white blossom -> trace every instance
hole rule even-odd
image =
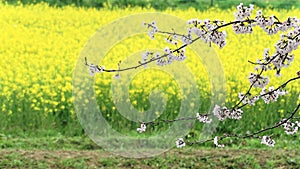
[[[248,78],[252,86],[253,85],[255,87],[263,88],[264,87],[269,83],[269,77],[264,77],[258,74],[250,73],[250,74],[249,78]]]
[[[253,31],[252,24],[247,24],[247,25],[239,23],[237,24],[233,24],[233,26],[232,26],[235,33],[239,34],[243,34],[252,33]]]
[[[258,99],[259,100],[260,97],[259,96],[256,96],[252,97],[250,100],[249,98],[248,104],[251,105],[255,105],[255,103]]]
[[[172,63],[174,59],[175,60],[179,60],[179,61],[184,59],[187,57],[184,54],[185,49],[184,48],[180,50],[179,51],[179,56],[177,56],[174,54],[174,50],[173,52],[169,47],[165,47],[164,50],[164,57],[159,56],[161,55],[158,53],[155,54],[155,58],[158,58],[160,59],[156,59],[156,64],[160,66],[164,66]],[[160,57],[162,58],[160,58],[158,57]]]
[[[146,131],[146,124],[145,123],[141,123],[140,128],[137,128],[137,130],[140,134],[141,133]]]
[[[276,102],[279,96],[282,96],[287,94],[287,91],[282,90],[278,90],[274,91],[274,87],[273,86],[269,87],[268,92],[266,88],[263,88],[261,92],[260,91],[261,97],[267,105],[268,103],[269,105],[270,101]],[[267,93],[269,94],[266,94]]]
[[[255,105],[255,103],[258,99],[259,101],[259,96],[255,96],[251,98],[249,98],[247,94],[246,97],[243,93],[239,93],[238,96],[241,102],[241,99],[243,104],[247,104],[251,106],[254,105]]]
[[[143,53],[142,54],[142,59],[141,64],[144,64],[144,68],[148,67],[146,66],[148,65],[144,63],[148,61],[148,56],[154,54],[148,51],[147,51]]]
[[[192,29],[191,27],[191,31],[196,35],[199,37],[204,38],[204,36],[206,32],[205,30],[197,28],[198,27],[193,27]]]
[[[166,42],[172,44],[177,45],[178,43],[178,38],[176,34],[175,35],[167,37],[166,39],[165,37]]]
[[[199,122],[206,123],[211,123],[212,121],[212,119],[209,119],[207,115],[202,115],[198,113],[197,112],[196,117],[199,121]]]
[[[283,124],[282,124],[286,134],[291,135],[295,134],[298,130],[299,125],[300,125],[298,121],[297,121],[294,123],[289,120],[288,121]],[[285,120],[284,118],[283,120]]]
[[[159,66],[164,66],[168,64],[168,62],[163,58],[159,58],[161,59],[156,60],[156,64]]]
[[[262,10],[257,10],[256,15],[256,17],[261,17],[263,15]]]
[[[183,36],[181,36],[181,39],[182,43],[187,44],[191,44],[192,42],[192,41],[191,37]]]
[[[100,69],[98,65],[94,65],[90,63],[87,63],[89,72],[90,72],[90,75],[93,76],[97,73],[102,73],[100,72],[104,71],[105,67],[103,66],[100,67]]]
[[[154,35],[159,31],[155,21],[153,21],[149,24],[145,22],[143,22],[143,26],[147,26],[148,28],[148,36],[152,39],[154,39]]]
[[[267,25],[270,26],[272,26],[274,24],[275,20],[274,16],[270,16],[268,22],[267,20]]]
[[[250,3],[249,8],[251,11],[254,10],[254,6],[255,5],[251,4]]]
[[[239,10],[234,14],[235,16],[235,21],[241,21],[245,19],[246,18],[250,17],[252,12],[254,9],[254,5],[252,4],[249,5],[249,7],[244,6],[243,3],[239,3],[241,4],[237,6],[237,10]]]
[[[262,141],[261,139],[261,144],[264,144],[268,146],[274,147],[275,143],[276,142],[272,139],[270,138],[272,137],[267,136],[263,136]]]
[[[183,139],[184,138],[178,138],[180,139],[176,140],[176,144],[177,148],[181,148],[185,146],[186,146],[186,144]]]
[[[213,112],[213,113],[220,121],[224,121],[227,118],[231,119],[235,119],[237,120],[242,118],[242,113],[244,112],[240,109],[229,109],[226,107],[221,108],[220,106],[216,105],[215,106]]]
[[[216,135],[214,138],[214,144],[218,147],[224,147],[226,145],[222,144],[219,144],[218,141],[218,137]]]
[[[221,121],[225,120],[226,118],[226,114],[223,112],[228,109],[225,107],[221,108],[220,106],[216,105],[215,106],[213,110],[213,114]]]
[[[231,119],[235,119],[238,120],[242,118],[242,113],[244,112],[240,109],[232,109],[229,111],[230,113],[228,117]]]
[[[298,127],[300,127],[300,122],[296,121],[295,124],[297,124]]]
[[[182,61],[186,59],[187,57],[185,54],[186,50],[185,46],[184,48],[180,50],[178,56],[173,59],[175,59],[179,61]]]

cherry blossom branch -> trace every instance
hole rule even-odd
[[[234,106],[233,107],[232,109],[236,109],[234,108],[238,107],[238,105],[240,105],[248,94],[250,94],[251,89],[252,89],[255,84],[255,83],[260,79],[256,78],[252,84],[250,86],[246,93],[242,98],[243,99],[239,99],[241,100]],[[261,75],[263,72],[263,70],[261,70],[261,71],[257,76],[257,77],[262,76]]]
[[[197,117],[185,117],[172,120],[163,120],[147,122],[140,122],[145,129],[146,129],[146,125],[157,125],[161,123],[171,123],[179,121],[195,120],[198,119],[199,121],[200,122],[205,123],[209,123],[213,120],[208,117],[214,115],[213,113],[201,114],[197,113],[196,116]],[[270,91],[256,96],[257,97],[263,97],[269,95],[271,95],[278,91],[278,90],[283,88],[287,86],[286,85],[292,82],[300,79],[300,76],[294,78],[292,78],[288,80],[284,83],[279,86],[275,89]],[[249,104],[250,103],[246,103],[241,106],[235,109],[239,109]],[[297,107],[296,112],[298,109]],[[290,119],[289,117],[288,120]]]
[[[136,69],[143,66],[160,59],[167,57],[170,53],[167,53],[159,57],[150,59],[149,61],[143,62],[144,63],[139,62],[139,64],[134,66],[121,69],[106,69],[103,67],[100,68],[98,65],[89,64],[86,57],[84,59],[84,63],[86,66],[93,67],[94,70],[95,68],[95,72],[119,72],[131,70]],[[156,30],[155,22],[151,24],[144,23],[144,25],[148,25],[147,26],[155,29],[155,32],[154,30],[153,35],[148,35],[153,39],[154,37],[154,33],[159,33],[165,35],[175,35],[183,37],[187,37],[187,36],[173,32],[162,31]],[[245,22],[250,23],[255,22],[257,21],[253,20],[245,19],[247,20],[239,21],[235,21],[227,23],[223,25],[218,26],[212,30],[211,29],[212,34],[219,29],[224,27],[239,23],[243,23]],[[200,37],[198,37],[194,39],[188,44],[184,44],[178,48],[170,52],[174,53],[177,52],[182,49],[195,42],[200,39],[202,38]],[[208,33],[207,30],[206,33]]]
[[[196,19],[192,19],[188,21],[189,28],[187,30],[187,35],[176,33],[173,29],[173,33],[159,30],[155,22],[143,24],[148,28],[148,35],[153,39],[155,34],[167,35],[166,41],[176,46],[175,50],[171,50],[168,46],[164,50],[164,54],[149,52],[148,51],[142,55],[142,61],[139,61],[137,65],[121,69],[120,61],[117,69],[106,69],[102,66],[95,65],[87,62],[87,58],[85,58],[85,65],[89,67],[90,73],[92,76],[96,73],[105,72],[117,72],[116,78],[120,77],[120,72],[139,68],[153,62],[161,66],[171,64],[174,60],[181,61],[186,58],[185,51],[186,47],[200,39],[209,44],[213,43],[222,48],[226,45],[226,31],[221,32],[217,30],[231,25],[235,33],[240,34],[252,33],[254,26],[259,26],[270,35],[277,33],[279,31],[285,32],[291,30],[285,35],[280,35],[281,39],[275,44],[276,52],[270,57],[268,48],[264,51],[264,58],[256,62],[248,61],[250,64],[259,65],[255,69],[258,73],[250,73],[249,79],[250,85],[245,94],[239,92],[239,102],[231,108],[223,107],[216,105],[212,113],[202,115],[197,113],[196,118],[192,117],[185,117],[172,120],[163,120],[156,122],[142,122],[141,127],[136,130],[141,133],[146,131],[146,125],[156,125],[160,123],[170,123],[183,120],[193,120],[197,119],[201,122],[206,123],[210,123],[212,119],[207,117],[213,115],[222,121],[228,118],[237,120],[242,118],[242,112],[241,108],[247,105],[252,105],[261,98],[267,104],[271,101],[277,101],[278,96],[285,95],[285,91],[278,89],[283,89],[288,83],[300,79],[300,72],[296,72],[298,76],[287,81],[275,89],[269,86],[268,92],[265,87],[269,84],[269,78],[261,75],[268,70],[276,70],[276,75],[280,75],[281,68],[289,66],[294,58],[292,51],[297,49],[300,44],[300,20],[296,18],[289,18],[281,23],[276,16],[265,17],[261,10],[257,11],[255,19],[250,19],[251,12],[255,9],[253,5],[246,7],[241,3],[237,8],[239,10],[235,14],[235,21],[227,23],[224,21],[211,21],[207,19],[203,21]],[[296,132],[300,126],[298,122],[294,123],[290,121],[299,108],[299,104],[289,118],[283,120],[277,124],[268,128],[256,132],[249,135],[242,136],[238,135],[226,135],[219,138],[222,139],[230,137],[248,138],[269,130],[276,128],[283,125],[287,134],[292,134]],[[262,143],[270,146],[274,146],[275,142],[270,136],[263,136]],[[263,89],[258,95],[251,98],[251,91],[254,87]],[[176,142],[177,147],[181,147],[185,145],[184,139],[179,138]],[[213,140],[219,148],[225,146],[218,144],[218,137],[205,141],[201,141],[201,143]],[[178,48],[178,37],[180,37],[182,45]],[[192,38],[192,33],[198,37]],[[147,56],[151,56],[150,60]]]
[[[197,112],[196,117],[185,117],[172,120],[163,120],[147,122],[141,122],[139,123],[144,123],[146,125],[156,125],[162,123],[171,123],[179,121],[194,120],[198,119],[200,122],[204,122],[206,123],[211,121],[212,120],[207,117],[212,116],[213,116],[213,113],[200,114],[198,113]],[[286,86],[287,85],[292,82],[298,80],[300,80],[300,76],[296,77],[295,77],[288,80],[287,81],[276,88],[275,89],[265,93],[258,95],[254,96],[260,98],[268,95],[272,95],[273,94],[281,89],[285,88]],[[244,104],[236,108],[237,109],[239,109],[247,105],[249,105],[249,103],[244,103]]]
[[[214,25],[213,29],[207,30],[205,30],[205,26],[209,25],[211,27],[213,26],[208,24],[210,23],[209,19],[208,21],[204,21],[204,25],[196,24],[199,22],[191,21],[197,28],[197,25],[201,25],[200,26],[204,31],[204,34],[211,33],[211,35],[215,34],[218,29],[232,25],[237,25],[235,28],[235,32],[236,32],[240,29],[237,24],[239,24],[243,26],[245,22],[249,24],[258,23],[258,20],[250,19],[248,17],[244,20],[238,20],[224,24],[220,25],[216,24],[219,23],[223,23],[219,21],[213,21]],[[189,35],[187,36],[173,32],[174,33],[158,30],[158,29],[155,22],[153,22],[150,24],[144,23],[145,26],[146,24],[148,28],[152,28],[152,30],[148,33],[151,38],[154,38],[154,34],[157,33],[169,35],[174,35],[183,37],[193,42],[187,43],[185,44],[180,47],[172,52],[177,52],[181,49],[185,47],[189,44],[191,44],[201,38],[197,38],[192,41]],[[137,68],[145,65],[152,62],[163,58],[169,55],[171,53],[167,53],[160,57],[152,59],[146,62],[138,64],[138,65],[122,69],[104,69],[104,66],[100,69],[97,65],[95,68],[100,72],[102,71],[107,72],[119,72],[133,69],[137,69]],[[274,16],[272,18],[278,20],[277,22],[273,21],[271,26],[274,25],[278,26],[284,24],[281,22],[279,22],[278,18]],[[256,19],[260,19],[261,23],[262,21],[267,22],[267,21],[263,15],[261,14],[256,17]],[[250,29],[246,31],[242,32],[243,33],[251,33],[253,28],[249,27]],[[290,19],[288,19],[286,23],[290,23]],[[89,65],[87,62],[85,59],[85,65]],[[236,17],[236,19],[242,19],[244,18]],[[245,15],[250,17],[250,14]],[[250,11],[253,10],[250,7]],[[240,7],[238,8],[242,8],[244,7]],[[276,31],[271,31],[274,32]],[[94,66],[96,65],[91,65]]]
[[[119,72],[126,71],[139,68],[140,67],[144,66],[150,63],[166,57],[170,54],[168,53],[166,54],[165,54],[159,57],[150,59],[151,60],[141,63],[137,64],[139,65],[134,66],[121,69],[104,69],[104,67],[101,67],[101,68],[97,65],[90,64],[87,62],[87,58],[85,56],[84,64],[88,66],[93,68],[94,72]],[[178,52],[182,49],[186,47],[189,44],[185,44],[180,47],[172,51],[172,53],[177,52]],[[199,37],[194,39],[193,39],[190,44],[191,44],[198,40],[199,39],[201,38]]]
[[[275,89],[265,93],[258,95],[254,96],[259,98],[269,95],[271,95],[280,89],[281,89],[285,88],[287,84],[293,81],[300,80],[300,76],[296,77],[295,77],[288,80],[284,83],[279,86]],[[244,103],[244,104],[238,107],[235,108],[239,109],[247,105],[249,105],[249,103]]]
[[[239,138],[243,139],[248,138],[262,138],[257,136],[256,135],[264,132],[270,130],[274,129],[282,125],[284,125],[287,134],[294,134],[298,129],[297,125],[295,128],[295,123],[290,122],[289,120],[291,119],[295,119],[300,118],[300,117],[297,117],[293,118],[293,117],[298,110],[299,110],[300,104],[299,104],[288,118],[280,121],[273,126],[260,130],[251,134],[242,135],[232,134],[226,134],[223,136],[200,141],[194,142],[187,142],[188,145],[200,144],[212,141],[214,141],[214,144],[218,147],[224,147],[224,145],[218,143],[218,140],[222,140],[226,138]],[[136,130],[141,133],[146,131],[146,125],[157,125],[161,123],[171,123],[179,121],[189,120],[193,120],[197,119],[202,123],[211,123],[212,119],[209,119],[209,116],[213,115],[212,113],[208,114],[202,114],[197,113],[196,117],[185,117],[172,120],[161,120],[157,122],[143,122],[141,123],[141,127]],[[286,87],[286,85],[292,82],[300,79],[299,71],[298,73],[298,77],[292,78],[287,81],[275,89],[268,92],[260,95],[256,97],[263,97],[268,95],[272,95],[280,89]],[[269,146],[274,146],[275,142],[276,141],[272,140],[271,136],[263,136],[262,139],[262,144],[265,144]],[[179,138],[176,142],[177,147],[180,147],[185,146],[186,143],[184,142],[183,138]],[[246,103],[239,107],[238,109],[243,107],[249,103]],[[297,121],[296,123],[300,128],[300,122]]]
[[[269,83],[268,79],[261,76],[263,72],[271,68],[271,66],[265,67],[267,65],[273,63],[278,75],[279,74],[282,66],[287,59],[289,63],[293,60],[293,56],[289,58],[288,53],[296,49],[299,44],[291,47],[289,46],[290,42],[282,39],[280,43],[276,44],[281,51],[277,50],[278,53],[274,55],[270,58],[268,56],[268,49],[265,53],[265,58],[266,62],[262,63],[259,62],[256,64],[261,66],[261,70],[259,74],[255,74],[251,73],[249,79],[251,84],[245,95],[242,96],[240,100],[231,110],[226,108],[215,107],[214,113],[220,120],[224,120],[227,117],[237,119],[241,118],[242,111],[239,109],[250,103],[247,103],[239,107],[238,107],[250,94],[251,89],[254,87],[259,87],[264,88],[260,95],[255,98],[255,100],[250,102],[252,105],[261,96],[267,104],[271,99],[276,101],[279,94],[282,95],[286,92],[281,91],[278,95],[278,90],[285,87],[288,83],[294,80],[297,80],[298,78],[291,79],[276,89],[269,88],[269,92],[266,92],[264,87]],[[222,27],[225,27],[229,25],[233,25],[236,33],[242,29],[234,24],[240,23],[242,27],[244,22],[248,22],[248,24],[254,23],[260,21],[258,24],[266,30],[271,34],[275,33],[279,30],[271,29],[274,24],[276,29],[278,25],[286,25],[290,26],[291,22],[290,17],[286,22],[282,23],[279,20],[276,16],[270,17],[275,19],[279,22],[275,22],[271,19],[268,21],[266,19],[262,14],[257,14],[259,15],[255,18],[259,21],[249,19],[244,21],[237,21],[222,25],[223,26],[217,26],[217,28],[213,29],[211,34],[215,34],[214,31]],[[275,141],[273,141],[270,137],[264,136],[262,143],[269,145],[274,145]],[[292,37],[296,31],[288,33],[289,36],[280,35],[282,37],[286,37],[292,40],[297,39],[300,33],[300,29],[298,29],[298,33],[296,36]],[[182,138],[181,138],[176,141],[177,146],[180,147],[185,144]],[[247,33],[252,32],[252,27],[248,27],[247,30],[240,31],[243,33]],[[195,24],[195,27],[197,27],[198,20],[193,20],[188,22]],[[270,28],[264,27],[264,23],[268,22],[272,23],[269,24]],[[217,143],[217,138],[213,139],[217,146],[222,146]],[[245,9],[241,6],[237,8]],[[286,27],[281,30],[286,31]],[[196,117],[201,117],[198,113]],[[238,15],[236,18],[240,19]],[[250,61],[249,61],[251,63],[255,63]],[[234,110],[237,108],[239,110]],[[280,61],[278,64],[278,60]],[[205,117],[207,118],[207,114]],[[208,31],[204,32],[207,33]],[[258,68],[255,69],[258,70]]]
[[[295,114],[296,114],[300,107],[300,104],[298,104],[289,117],[285,119],[281,120],[274,125],[260,130],[250,134],[241,135],[233,134],[224,134],[224,136],[216,137],[205,140],[193,142],[187,142],[188,145],[201,144],[213,141],[226,139],[227,138],[238,138],[242,139],[249,138],[262,138],[256,135],[260,134],[269,130],[271,130],[279,127],[283,125],[289,121],[291,119],[292,119]],[[219,145],[218,143],[216,144],[216,143],[214,144]]]

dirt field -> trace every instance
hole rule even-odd
[[[174,149],[158,156],[150,158],[138,159],[132,159],[115,156],[107,152],[100,150],[31,150],[12,149],[10,150],[0,150],[0,168],[283,168],[300,168],[300,150],[256,149],[242,149],[238,150],[228,149],[180,149],[182,150]]]

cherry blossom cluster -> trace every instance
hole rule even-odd
[[[239,93],[238,98],[239,96],[240,101],[244,104],[245,104],[252,106],[256,104],[254,103],[260,99],[260,98],[267,104],[269,104],[271,102],[269,101],[276,102],[279,96],[282,96],[287,94],[288,92],[282,89],[276,88],[278,89],[274,89],[274,88],[272,85],[268,90],[264,87],[260,93],[260,95],[252,96],[254,97],[249,98],[249,94],[247,95],[242,94],[244,93]]]
[[[154,35],[159,31],[157,25],[156,27],[156,23],[154,20],[153,22],[149,24],[144,22],[143,25],[143,26],[147,26],[148,30],[148,34],[151,39],[154,39]]]
[[[255,19],[250,19],[251,14],[254,9],[254,5],[249,4],[249,7],[244,6],[242,2],[241,4],[237,6],[237,10],[238,10],[235,14],[235,24],[233,24],[233,28],[236,33],[252,33],[253,29],[253,27],[258,25],[259,26],[266,32],[270,35],[275,34],[279,31],[285,31],[292,28],[296,28],[299,27],[299,20],[296,18],[289,18],[285,21],[284,22],[280,22],[278,18],[275,16],[266,17],[264,16],[262,11],[261,10],[257,10]]]
[[[297,49],[300,43],[299,42],[298,34],[296,38],[295,37],[296,41],[291,41],[285,38],[287,36],[283,35],[280,37],[282,37],[275,45],[276,51],[271,57],[269,54],[269,49],[265,49],[265,51],[263,57],[265,57],[261,60],[258,60],[256,63],[261,66],[255,68],[256,70],[260,68],[261,69],[264,71],[271,70],[273,69],[276,70],[276,75],[279,76],[280,76],[280,72],[283,67],[288,67],[290,64],[294,59],[294,54],[290,54],[292,51]]]
[[[259,26],[266,32],[270,35],[275,34],[280,30],[286,29],[285,28],[284,26],[279,26],[281,25],[280,22],[275,22],[279,20],[275,17],[277,16],[271,16],[268,18],[264,17],[262,11],[260,10],[258,11],[257,11],[255,19],[256,19],[257,23],[258,27]]]
[[[147,65],[147,63],[151,62],[154,60],[156,60],[156,64],[160,66],[164,66],[170,64],[174,61],[182,61],[186,59],[187,58],[185,54],[186,50],[186,49],[184,46],[182,49],[178,50],[172,50],[168,47],[166,47],[164,48],[164,52],[163,56],[160,52],[155,52],[157,53],[147,51],[144,53],[142,53],[142,61],[139,63],[142,64],[145,68]]]
[[[220,140],[231,137],[242,138],[249,138],[251,137],[256,138],[258,137],[253,137],[256,135],[260,133],[262,133],[268,130],[269,130],[282,126],[287,134],[295,134],[300,126],[300,122],[297,121],[293,123],[289,120],[294,119],[294,115],[300,110],[300,104],[298,104],[298,105],[295,109],[287,119],[283,119],[281,120],[273,126],[271,126],[267,128],[262,129],[251,134],[240,135],[232,134],[234,135],[224,134],[225,135],[220,137],[216,136],[212,139],[205,140],[197,142],[187,142],[186,144],[183,138],[179,138],[176,142],[176,146],[180,148],[184,147],[187,144],[191,145],[196,144],[203,143],[211,141],[213,141],[216,147],[220,147],[221,148],[226,146],[223,144],[219,144],[219,140]],[[275,145],[275,140],[273,140],[271,136],[263,136],[258,138],[261,138],[261,143],[271,147],[274,147]],[[299,97],[300,99],[300,94]]]
[[[266,88],[263,88],[261,92],[260,91],[261,97],[267,105],[268,104],[270,103],[270,101],[276,102],[279,96],[282,96],[287,94],[287,91],[281,90],[274,90],[274,88],[273,86],[269,87],[268,92],[267,92]]]
[[[254,96],[250,98],[248,95],[244,95],[244,94],[240,92],[238,95],[238,96],[240,100],[240,102],[241,100],[243,104],[247,104],[251,106],[255,105],[255,103],[258,99],[259,100],[260,97],[258,96]]]
[[[166,42],[174,45],[178,45],[178,35],[174,33],[173,35],[170,34],[166,39],[165,37]]]
[[[223,20],[222,22],[217,20],[215,21],[211,21],[208,19],[202,21],[196,18],[188,21],[187,24],[191,26],[191,27],[188,28],[187,33],[188,31],[187,36],[189,38],[183,37],[182,39],[184,43],[188,44],[192,43],[191,36],[192,38],[192,33],[196,35],[196,37],[200,38],[201,39],[206,43],[213,43],[217,45],[221,48],[223,48],[226,44],[226,37],[227,35],[225,31],[220,32],[220,31],[217,30],[219,26],[224,25],[225,23]]]
[[[237,6],[237,10],[239,10],[234,14],[235,16],[235,21],[242,21],[246,18],[250,17],[251,15],[251,13],[254,9],[254,5],[252,4],[249,5],[249,7],[243,5],[243,3],[241,3]]]
[[[86,63],[89,68],[90,75],[93,76],[97,73],[101,73],[105,68],[104,66],[98,67],[100,66],[89,63]]]
[[[145,123],[141,123],[140,128],[137,128],[137,130],[140,134],[141,133],[146,131],[146,124]]]
[[[299,47],[300,43],[300,39],[299,37],[300,33],[300,29],[299,25],[300,23],[299,19],[295,18],[291,19],[292,18],[288,18],[288,20],[280,24],[280,25],[284,25],[284,23],[290,23],[286,25],[290,26],[285,28],[281,31],[288,29],[289,28],[293,28],[295,29],[289,31],[285,36],[285,34],[281,34],[280,39],[275,45],[276,50],[274,54],[270,56],[269,51],[269,49],[265,49],[265,51],[263,55],[263,59],[257,61],[256,64],[260,65],[260,67],[263,71],[272,70],[272,69],[276,70],[276,76],[280,76],[281,69],[284,67],[288,67],[290,64],[294,59],[294,54],[291,54],[292,51],[297,49]]]
[[[268,146],[274,147],[275,143],[275,141],[269,136],[263,136],[261,142],[261,144],[264,144]]]
[[[177,148],[181,148],[187,145],[185,144],[187,143],[185,143],[183,138],[178,138],[180,139],[176,140],[176,144]]]
[[[235,19],[236,23],[232,26],[235,33],[240,34],[252,33],[254,24],[251,20],[247,19],[251,16],[251,14],[254,9],[254,5],[251,4],[249,7],[243,6],[242,2],[241,4],[237,6],[237,10],[238,10],[235,14]]]
[[[169,47],[165,47],[164,50],[164,55],[167,57],[164,57],[157,59],[156,64],[160,66],[164,66],[168,64],[170,64],[174,61],[176,60],[177,61],[182,61],[186,59],[186,54],[185,56],[186,49],[185,47],[179,50],[173,51],[175,50],[171,50]],[[155,57],[160,57],[160,56],[159,52],[158,55]]]
[[[286,31],[292,28],[293,28],[297,29],[299,26],[299,18],[298,20],[295,16],[294,18],[290,17],[285,21],[281,22],[279,20],[276,16],[271,16],[268,18],[264,16],[262,11],[260,10],[258,10],[255,18],[257,25],[259,26],[266,32],[270,35],[275,34],[279,31]]]
[[[144,68],[148,67],[147,66],[147,64],[146,64],[149,60],[149,56],[152,56],[153,54],[153,52],[145,51],[147,52],[142,53],[142,58],[140,63],[144,65]],[[158,58],[160,55],[159,53],[156,54]]]
[[[198,113],[196,113],[196,118],[200,121],[198,122],[205,123],[211,123],[212,121],[213,120],[209,118],[208,115],[204,114],[205,115],[202,115]]]
[[[250,84],[254,86],[254,87],[263,88],[270,82],[269,77],[265,77],[260,74],[256,74],[251,72],[248,79],[249,79]]]
[[[214,143],[216,146],[217,147],[221,147],[221,148],[226,146],[223,144],[219,144],[218,141],[218,137],[216,137],[218,136],[214,137]]]
[[[291,135],[295,134],[298,130],[298,129],[300,126],[300,122],[297,121],[294,123],[289,120],[287,121],[282,125],[284,129],[286,134]],[[284,118],[283,120],[285,120]]]
[[[222,109],[219,105],[215,105],[214,109],[213,110],[213,115],[214,115],[221,121],[223,121],[228,118],[231,119],[235,119],[237,120],[242,118],[242,113],[244,112],[240,109],[229,109],[226,107],[222,107]]]

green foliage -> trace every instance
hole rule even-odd
[[[16,4],[20,3],[25,4],[34,4],[42,2],[48,3],[49,5],[54,6],[61,7],[66,5],[70,5],[86,7],[91,7],[100,8],[104,7],[115,8],[125,8],[129,6],[137,6],[145,8],[150,7],[159,10],[164,10],[168,8],[172,8],[172,9],[176,8],[185,9],[192,7],[199,10],[203,10],[207,9],[211,7],[218,7],[222,9],[226,9],[234,7],[241,2],[247,5],[250,3],[263,8],[267,7],[281,9],[289,9],[293,7],[300,8],[300,4],[298,0],[282,1],[272,0],[268,1],[254,0],[247,0],[243,1],[237,0],[63,0],[65,1],[57,0],[2,0],[5,2],[12,4]]]
[[[72,106],[72,101],[69,99],[72,97],[71,84],[69,88],[65,87],[67,83],[64,79],[71,78],[71,70],[73,62],[69,60],[68,68],[60,70],[58,65],[50,74],[46,67],[45,72],[37,76],[41,79],[39,83],[32,81],[30,85],[20,85],[13,81],[8,83],[13,85],[0,84],[0,89],[7,88],[8,94],[4,92],[0,98],[0,102],[4,103],[0,115],[0,136],[11,137],[50,137],[60,134],[64,136],[82,136],[84,132],[76,117],[76,113],[71,114]],[[232,120],[227,120],[219,125],[215,134],[234,133],[238,134],[256,131],[274,124],[280,119],[287,115],[286,113],[292,111],[298,99],[299,92],[294,92],[297,87],[287,96],[290,100],[284,100],[280,98],[279,102],[265,105],[260,100],[255,107],[245,106],[243,117],[240,121]],[[101,110],[107,121],[115,130],[128,135],[137,135],[136,129],[140,124],[129,120],[125,118],[113,108],[115,105],[110,99],[110,83],[100,86],[103,96],[97,95],[101,107],[107,109]],[[49,27],[42,28],[41,34],[34,34],[34,37],[41,37],[46,32],[55,32],[48,37],[59,37],[62,31],[61,39],[67,39],[67,41],[60,44],[67,44],[66,42],[71,42],[76,36],[93,29],[93,28],[84,29],[78,34],[76,25],[65,30],[59,31],[55,29],[62,24],[69,25],[78,23],[73,20],[69,22],[65,19],[56,23],[56,19],[52,17],[53,13],[50,20],[56,24],[52,24],[53,30]],[[29,28],[29,32],[36,32],[34,28],[49,22],[48,18],[38,19],[35,18],[35,22],[43,21],[37,24],[31,23],[33,16],[38,16],[44,13],[46,9],[48,13],[53,9],[59,11],[59,9],[55,9],[44,5],[40,13],[36,13],[20,14],[16,17],[15,11],[11,11],[15,14],[7,17],[18,22],[21,17],[29,18],[19,22],[25,25],[20,28]],[[176,95],[172,95],[168,100],[166,109],[158,119],[175,119],[180,105],[180,100]],[[147,99],[143,101],[143,98],[148,98],[149,92],[135,92],[129,97],[133,100],[139,100],[135,106],[138,109],[147,109],[149,104]],[[202,113],[208,109],[212,104],[209,96],[201,90],[207,86],[201,82],[202,85],[199,90],[200,94],[200,105],[199,112]],[[149,135],[167,130],[173,124],[166,124],[162,123],[157,126],[148,126],[145,135]],[[199,137],[203,124],[196,123],[186,138],[192,141],[196,141]],[[231,99],[237,97],[233,95],[242,90],[238,85],[231,85],[229,94]],[[29,41],[25,35],[23,41],[32,43],[24,43],[17,45],[25,48],[32,45],[35,41],[41,42],[39,38],[34,41]],[[278,137],[283,133],[283,139],[287,137],[281,128],[275,130],[274,136]],[[16,29],[7,28],[3,30],[7,34],[12,35],[17,33]],[[12,53],[7,58],[16,59],[19,52],[19,48],[15,48],[16,53]],[[79,49],[77,40],[72,48],[70,44],[65,46],[67,50],[71,49]],[[49,55],[45,53],[31,56],[30,58],[40,57],[48,59]],[[59,79],[48,75],[52,74],[56,77],[59,72],[69,72]],[[55,44],[53,48],[47,47],[43,51],[58,49],[59,53],[63,50]],[[63,55],[62,61],[68,60],[67,56],[75,57],[76,50],[75,52],[68,55]],[[6,143],[2,144],[3,148],[9,148],[16,143]],[[23,82],[33,78],[36,76],[30,76],[30,79],[23,80],[24,76],[19,78],[13,77],[13,80],[17,79]],[[45,83],[42,79],[55,79],[55,83]],[[63,63],[57,59],[61,57],[51,53],[59,65]],[[165,5],[172,2],[174,6],[184,1],[178,1],[178,3],[174,1],[166,1]],[[85,26],[99,19],[94,19],[81,24]],[[23,39],[17,35],[17,39],[10,44],[14,44]],[[7,35],[7,39],[2,42],[4,44],[12,38]],[[26,70],[22,69],[23,73],[33,72],[28,70],[26,65]],[[36,102],[41,103],[43,99],[48,101],[41,104],[32,104]],[[123,3],[123,1],[110,1],[110,3]],[[76,38],[85,41],[84,36],[80,36]],[[57,143],[63,143],[64,140],[58,138]],[[56,1],[54,2],[67,3],[73,1]],[[72,16],[69,18],[75,18],[72,12],[66,12]],[[85,21],[87,17],[83,17],[84,19],[80,20],[78,24]],[[237,100],[230,100],[227,102],[233,104]],[[189,1],[189,3],[195,2],[196,3],[202,3],[202,1]],[[91,3],[100,3],[100,1],[88,1]],[[41,86],[41,88],[34,89],[34,85]],[[8,45],[7,49],[3,46],[3,50],[7,50],[12,45]],[[20,35],[23,35],[24,30],[20,29]],[[15,7],[18,11],[17,7],[6,5],[7,8]],[[201,5],[210,5],[207,1]],[[20,64],[26,63],[29,64],[28,59]],[[36,65],[34,61],[29,67]],[[49,86],[50,89],[46,91],[45,87]],[[238,43],[248,47],[248,45],[243,43]],[[170,83],[163,86],[170,87]],[[93,146],[87,144],[86,148]],[[6,25],[12,25],[8,21]],[[35,61],[41,61],[38,59],[32,59]],[[10,60],[2,64],[10,63]],[[42,67],[38,67],[39,73]],[[9,78],[3,78],[2,82]],[[138,89],[134,85],[133,90]],[[21,1],[25,3],[32,1]],[[20,89],[15,90],[19,85]],[[68,40],[68,35],[72,36]],[[257,39],[262,39],[262,37],[257,37]],[[228,50],[233,50],[229,46]],[[11,4],[15,1],[9,1]],[[158,4],[163,1],[157,1]],[[217,2],[222,5],[221,1]],[[7,30],[11,30],[11,34]],[[14,69],[9,72],[14,72]],[[49,95],[54,93],[54,96]],[[119,11],[112,11],[117,13]],[[95,26],[102,25],[102,23]],[[91,34],[85,33],[89,36]],[[37,93],[32,94],[33,91]],[[187,5],[188,3],[182,3]],[[56,42],[55,40],[50,42]],[[45,77],[40,75],[46,75]],[[287,141],[287,147],[289,146]]]

